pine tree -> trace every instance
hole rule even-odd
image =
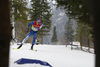
[[[74,39],[74,31],[72,27],[73,27],[72,21],[69,19],[65,26],[65,34],[64,32],[65,36],[65,41],[68,42],[68,43],[73,41]]]
[[[39,36],[48,35],[46,34],[50,31],[51,25],[51,20],[52,14],[50,14],[51,10],[50,6],[47,5],[50,3],[47,3],[47,0],[31,0],[32,4],[31,5],[32,9],[31,10],[31,15],[30,13],[31,17],[32,22],[33,21],[37,19],[37,17],[40,17],[41,19],[42,24],[43,22],[43,26],[42,31],[41,29],[38,35]]]
[[[31,0],[32,4],[31,5],[32,9],[31,10],[30,17],[32,21],[37,19],[38,16],[39,18],[42,13],[41,12],[41,1],[39,0]]]
[[[92,33],[94,33],[92,29],[92,27],[93,29],[92,24],[89,20],[89,15],[90,15],[87,9],[85,0],[56,0],[58,4],[56,5],[61,6],[65,9],[67,15],[68,15],[72,18],[76,20],[78,20],[76,21],[83,24],[84,22],[85,26],[87,24],[90,28],[91,26],[91,30],[89,31],[91,31],[90,35],[91,33],[93,38],[94,36],[94,34]],[[89,30],[89,29],[88,28],[88,30]]]
[[[75,38],[78,42],[80,40],[80,36],[83,37],[89,38],[93,38],[91,33],[92,29],[90,26],[84,23],[77,22],[76,24],[76,28],[75,33],[76,31]]]
[[[17,22],[21,21],[22,22],[26,22],[27,20],[28,14],[27,14],[30,10],[30,9],[26,7],[27,3],[26,0],[10,0],[10,10],[11,18],[12,22]]]
[[[57,39],[57,35],[56,26],[54,26],[53,33],[53,37],[52,35],[51,42],[55,44],[56,44],[58,40]]]
[[[26,0],[10,0],[9,2],[10,2],[10,18],[11,18],[12,26],[13,26],[13,31],[16,31],[15,34],[13,35],[13,39],[17,38],[16,39],[22,39],[23,37],[22,35],[24,35],[24,38],[26,36],[26,28],[22,28],[22,26],[19,25],[17,25],[17,23],[22,23],[24,27],[26,27],[26,25],[25,24],[30,21],[27,20],[27,17],[28,17],[28,13],[30,11],[30,9],[26,7],[27,3]],[[22,31],[23,32],[23,34],[20,34],[21,32],[20,31]],[[17,26],[16,25],[17,25]],[[19,34],[19,35],[18,34]],[[15,35],[15,36],[14,36]],[[19,38],[20,37],[20,38]]]
[[[66,10],[66,14],[75,19],[79,19],[80,21],[85,23],[90,24],[88,11],[86,7],[86,4],[84,0],[57,0],[58,5],[57,3],[58,6],[64,6],[62,7]]]
[[[33,21],[37,19],[37,17],[40,17],[41,19],[42,24],[43,22],[43,26],[41,30],[39,31],[37,36],[41,37],[42,39],[40,40],[43,40],[43,36],[48,35],[49,35],[48,32],[50,31],[51,25],[51,20],[52,14],[50,14],[51,10],[50,6],[47,5],[50,3],[47,3],[47,0],[31,0],[32,3],[31,6],[32,7],[30,17],[31,17],[31,21]],[[42,42],[43,44],[43,41]]]

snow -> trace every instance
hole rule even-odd
[[[71,50],[70,46],[65,47],[65,45],[45,45],[47,44],[41,45],[36,45],[35,44],[34,49],[37,49],[37,52],[30,50],[31,44],[27,43],[26,44],[22,46],[22,48],[17,50],[13,50],[13,48],[15,48],[19,46],[15,44],[10,46],[10,54],[9,59],[10,57],[9,63],[9,67],[48,67],[46,66],[42,66],[38,64],[24,64],[20,65],[13,62],[17,61],[19,59],[24,58],[35,59],[45,61],[49,63],[52,67],[93,67],[96,65],[94,64],[95,58],[95,54],[84,52],[80,50]]]

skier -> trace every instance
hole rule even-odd
[[[33,35],[33,39],[32,43],[31,50],[33,50],[33,45],[34,47],[36,37],[39,30],[42,28],[43,24],[41,23],[41,19],[39,18],[38,17],[36,21],[33,21],[28,24],[27,31],[29,32],[25,38],[21,43],[22,44],[17,44],[21,46],[18,46],[18,48],[13,48],[16,49],[20,49],[22,46],[31,35]],[[32,25],[32,27],[30,31],[29,30],[30,25]]]

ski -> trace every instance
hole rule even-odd
[[[12,49],[17,50],[19,48],[14,48]],[[35,50],[29,49],[36,52],[38,50]]]
[[[14,48],[12,49],[17,50],[19,48]]]
[[[38,50],[34,50],[32,51],[36,51]]]

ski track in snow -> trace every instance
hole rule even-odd
[[[37,52],[30,50],[31,44],[27,44],[23,45],[21,49],[15,50],[12,49],[18,47],[18,45],[14,44],[15,45],[11,45],[10,48],[10,54],[9,59],[10,57],[9,63],[9,67],[48,67],[46,66],[42,66],[38,64],[21,64],[21,65],[14,63],[16,61],[21,58],[35,59],[45,61],[49,63],[52,67],[94,67],[94,63],[95,59],[93,58],[95,58],[95,54],[84,52],[80,50],[71,50],[70,46],[66,47],[64,46],[66,45],[34,45],[34,49],[37,49]]]

